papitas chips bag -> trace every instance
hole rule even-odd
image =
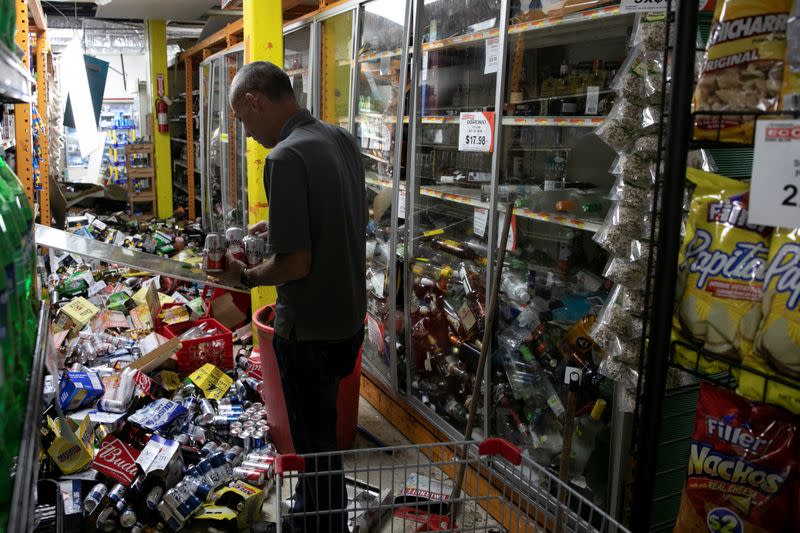
[[[743,354],[750,352],[761,317],[762,289],[768,254],[768,230],[763,227],[748,225],[749,184],[695,169],[687,169],[687,178],[697,186],[692,198],[684,242],[681,252],[680,276],[686,276],[683,291],[678,299],[677,316],[681,329],[686,336],[701,343],[709,351],[738,361]]]
[[[797,419],[779,408],[762,404],[753,404],[731,392],[703,382],[701,386],[689,456],[688,475],[674,529],[675,533],[735,532],[740,533],[781,533],[792,531],[791,517],[797,474]]]
[[[694,137],[699,140],[706,139],[748,144],[752,141],[754,126],[753,116],[716,116],[702,115],[702,111],[774,111],[778,109],[784,66],[787,20],[793,0],[718,0],[704,59],[693,101],[693,110],[698,113],[695,120]]]
[[[779,228],[773,234],[769,255],[769,260],[764,279],[763,318],[756,337],[756,353],[768,361],[785,375],[800,377],[800,230]]]
[[[743,361],[744,366],[757,372],[741,369],[738,392],[748,398],[781,406],[794,413],[800,414],[800,378],[800,367],[800,229],[776,228],[770,244],[769,260],[764,279],[763,316],[755,340],[754,353],[746,356]],[[779,376],[787,384],[763,376]]]

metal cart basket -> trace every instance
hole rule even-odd
[[[441,531],[464,532],[577,532],[628,533],[627,529],[545,468],[521,453],[520,449],[502,439],[488,439],[483,442],[454,442],[352,450],[302,455],[281,455],[275,460],[276,512],[277,531],[364,533]],[[461,465],[465,467],[463,490],[458,498],[450,498]],[[463,446],[467,450],[466,459],[461,459]]]

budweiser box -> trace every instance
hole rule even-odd
[[[61,378],[59,401],[61,406],[64,411],[71,411],[92,405],[98,399],[104,394],[104,388],[98,374],[94,372],[79,371],[77,372],[64,372]]]

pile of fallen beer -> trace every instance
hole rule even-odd
[[[235,529],[258,522],[266,492],[274,479],[273,462],[276,453],[269,441],[269,426],[261,396],[260,355],[252,349],[252,333],[248,309],[238,309],[233,294],[51,250],[47,291],[52,305],[50,330],[54,357],[44,388],[45,409],[41,429],[40,479],[57,479],[64,499],[67,530],[90,529],[113,531],[181,530],[191,520],[192,530]],[[150,225],[146,234],[132,226],[112,226],[113,220],[84,216],[70,220],[72,231],[89,238],[132,245],[153,241],[156,252],[183,254],[182,259],[203,260],[198,245],[205,240],[202,235]],[[245,233],[237,228],[232,236],[236,246]]]

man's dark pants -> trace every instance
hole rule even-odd
[[[339,382],[353,371],[364,336],[362,329],[357,335],[341,341],[301,341],[274,336],[273,344],[279,368],[295,453],[302,454],[337,451],[337,402]],[[293,511],[311,513],[323,511],[320,515],[305,518],[297,517],[292,521],[293,531],[347,533],[347,512],[323,513],[327,510],[344,510],[348,506],[340,455],[334,454],[306,461],[304,478],[296,487]],[[325,474],[329,471],[340,473]]]

